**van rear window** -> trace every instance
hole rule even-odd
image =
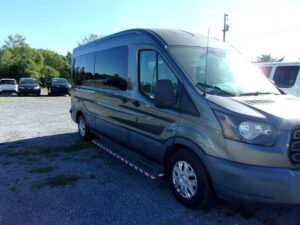
[[[292,87],[295,83],[299,70],[299,66],[280,66],[276,68],[275,73],[273,79],[276,85],[281,88],[288,88]]]
[[[1,81],[0,79],[0,83],[3,84],[16,84],[16,81],[14,80],[6,79],[8,80],[3,79]]]

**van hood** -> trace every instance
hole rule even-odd
[[[289,131],[296,126],[300,126],[300,98],[290,95],[273,95],[268,95],[251,96],[233,97],[225,97],[213,95],[207,95],[207,99],[210,105],[213,109],[222,111],[225,113],[237,114],[239,116],[250,117],[249,119],[271,124],[276,127],[280,130],[284,130]]]

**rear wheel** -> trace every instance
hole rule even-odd
[[[86,122],[83,116],[84,115],[79,115],[78,120],[78,132],[81,139],[85,141],[90,141],[92,138],[92,134],[90,132]]]
[[[168,171],[168,178],[170,187],[172,191],[175,196],[180,202],[188,207],[194,208],[198,207],[204,209],[209,207],[213,204],[214,200],[214,191],[210,181],[209,177],[203,164],[199,158],[196,155],[185,149],[181,149],[174,154],[171,158],[169,162]]]

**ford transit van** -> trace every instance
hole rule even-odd
[[[280,88],[287,93],[293,95],[300,97],[300,62],[271,62],[267,63],[256,63],[256,64],[267,77],[272,81]]]
[[[172,191],[179,201],[189,207],[199,207],[204,208],[210,206],[216,196],[227,199],[274,203],[284,203],[291,204],[300,203],[299,189],[300,185],[300,102],[299,98],[283,93],[262,74],[259,69],[247,61],[228,46],[215,39],[184,31],[157,29],[133,29],[114,34],[75,48],[73,52],[72,67],[71,112],[72,119],[78,124],[78,131],[81,138],[87,140],[97,137],[93,141],[100,147],[151,178],[166,176]]]

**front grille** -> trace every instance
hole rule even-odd
[[[296,128],[292,133],[290,145],[290,157],[293,163],[299,163],[300,161],[300,128]]]

